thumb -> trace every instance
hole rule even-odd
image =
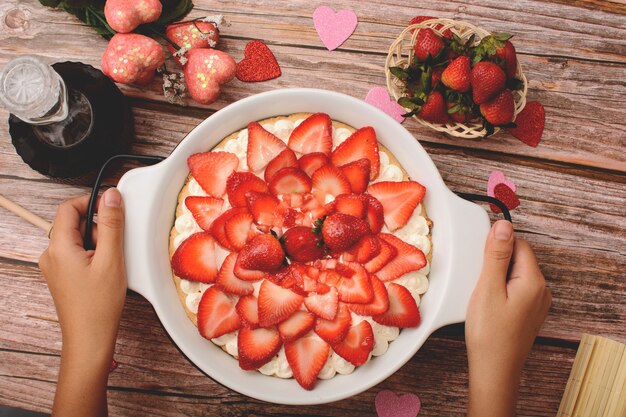
[[[484,256],[483,266],[480,280],[483,284],[495,289],[502,290],[506,289],[507,274],[514,246],[513,228],[511,223],[505,220],[499,220],[493,226],[487,238]]]
[[[107,258],[111,259],[111,257],[121,256],[123,247],[124,214],[122,198],[120,192],[115,188],[110,188],[103,193],[98,210],[98,217],[97,244],[96,253]]]

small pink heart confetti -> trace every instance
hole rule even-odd
[[[413,417],[417,416],[421,408],[421,402],[418,396],[414,394],[406,394],[398,396],[393,392],[389,390],[381,390],[376,396],[375,401],[375,405],[378,417]]]
[[[349,38],[356,28],[358,22],[356,14],[351,10],[342,10],[335,12],[332,8],[325,6],[321,6],[314,10],[313,17],[314,26],[320,38],[327,49],[332,51],[340,46]]]
[[[407,111],[395,101],[390,98],[387,89],[383,87],[375,87],[370,89],[366,96],[365,101],[366,102],[378,108],[386,113],[400,123],[402,123],[405,119],[402,115]]]
[[[491,197],[495,197],[495,189],[496,185],[500,184],[504,184],[508,187],[514,192],[516,191],[516,187],[514,183],[510,180],[505,177],[504,173],[498,170],[491,171],[488,181],[487,188],[487,194]]]

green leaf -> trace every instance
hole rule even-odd
[[[513,79],[508,79],[506,82],[506,88],[512,90],[522,90],[523,88],[523,81],[516,78],[511,78]]]
[[[40,4],[41,4],[46,7],[50,7],[53,8],[57,7],[60,3],[62,1],[58,0],[39,0]]]
[[[409,77],[409,75],[407,71],[403,68],[399,67],[390,67],[389,69],[392,74],[393,75],[397,78],[403,81],[406,81]]]
[[[462,110],[462,106],[459,104],[455,104],[455,105],[448,109],[447,112],[449,114],[453,114],[458,112]]]
[[[182,19],[184,17],[193,9],[194,5],[191,0],[162,0],[163,10],[161,15],[158,20],[153,23],[157,26],[166,26],[169,24]]]
[[[514,36],[506,33],[500,33],[493,35],[495,39],[496,39],[503,42],[512,38]]]
[[[406,118],[419,114],[420,110],[421,112],[421,106],[419,110],[413,110],[407,113],[403,114],[402,113],[402,117]]]
[[[408,97],[402,97],[398,99],[398,104],[399,104],[403,107],[411,110],[415,109],[417,106],[417,104],[413,103],[413,101]]]

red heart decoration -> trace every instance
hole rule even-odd
[[[264,81],[276,78],[281,75],[281,69],[274,55],[265,43],[257,40],[252,40],[246,46],[244,52],[244,59],[237,64],[236,71],[236,76],[239,80],[247,82],[257,82]]]
[[[502,183],[495,185],[494,192],[494,196],[498,199],[505,204],[506,207],[510,210],[514,209],[520,205],[520,201],[513,190],[506,185]],[[502,211],[496,205],[490,204],[491,210],[496,213],[500,213]]]

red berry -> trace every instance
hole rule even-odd
[[[503,125],[509,123],[513,120],[515,109],[515,105],[513,96],[510,90],[505,90],[500,91],[496,96],[480,105],[480,112],[488,122],[496,126]]]
[[[334,213],[327,217],[322,227],[322,234],[324,242],[331,250],[341,252],[351,247],[359,241],[362,237],[370,232],[369,227],[365,221],[359,218],[341,213]]]
[[[282,266],[284,258],[284,252],[278,240],[273,236],[269,234],[256,235],[250,242],[245,245],[239,253],[237,261],[243,268],[251,270],[257,270],[269,272],[278,270]]]
[[[419,30],[414,49],[416,58],[420,61],[426,61],[427,57],[435,58],[446,45],[439,35],[437,35],[431,28],[424,28]]]
[[[448,87],[459,92],[468,92],[471,86],[471,67],[469,58],[465,56],[460,56],[453,60],[444,70],[441,77],[441,81]]]
[[[481,104],[491,99],[501,91],[504,89],[506,81],[506,75],[502,69],[495,63],[483,61],[476,64],[472,70],[471,78],[473,101],[477,104]]]
[[[287,256],[291,259],[298,262],[308,262],[320,258],[323,254],[323,249],[321,243],[321,238],[319,234],[314,233],[310,227],[301,226],[297,226],[289,229],[285,232],[281,238]]]

